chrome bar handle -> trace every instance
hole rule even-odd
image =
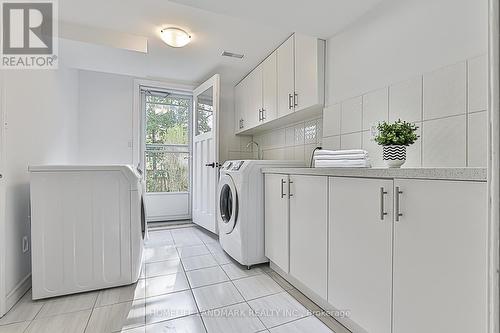
[[[401,213],[400,212],[400,195],[404,193],[400,189],[400,187],[396,187],[395,190],[396,193],[394,194],[396,195],[395,200],[395,221],[398,222],[400,221],[400,217],[404,215]]]
[[[292,109],[293,107],[293,103],[292,98],[293,100],[293,95],[291,94],[289,94],[289,109]]]
[[[281,179],[281,198],[284,198],[285,197],[284,188],[284,184],[287,182],[283,179]]]
[[[290,198],[294,196],[291,192],[291,184],[293,184],[293,181],[291,180],[289,180],[288,185],[288,197]]]
[[[383,189],[385,188],[381,187],[380,190],[380,220],[382,220],[383,221],[385,216],[389,214],[386,211],[385,213],[384,201],[384,197],[388,192]]]
[[[294,96],[294,107],[297,107],[298,105],[298,95],[295,91]]]
[[[265,108],[262,108],[262,120],[263,122],[266,118],[265,112]]]

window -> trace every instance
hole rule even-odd
[[[190,154],[189,137],[189,117],[192,105],[192,100],[191,96],[172,93],[144,90],[143,97],[145,112],[145,146],[146,188],[147,192],[189,192],[189,158]]]
[[[198,96],[198,102],[196,108],[196,135],[198,135],[211,132],[213,124],[213,88],[211,87]]]

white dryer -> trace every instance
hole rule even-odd
[[[305,163],[297,161],[262,160],[241,160],[237,161],[226,161],[220,169],[220,177],[218,189],[217,215],[219,231],[219,240],[222,247],[230,256],[241,264],[247,266],[268,262],[265,256],[264,219],[264,177],[261,170],[267,167],[303,167]]]
[[[130,284],[136,282],[140,276],[144,239],[147,235],[143,197],[144,185],[141,175],[131,166],[123,165],[91,166],[87,165],[74,165],[70,166],[30,166],[32,270],[32,291],[33,299],[38,299]]]

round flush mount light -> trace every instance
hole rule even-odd
[[[161,39],[168,45],[172,47],[176,47],[177,48],[186,46],[191,40],[191,36],[184,30],[179,28],[173,27],[169,27],[161,30]]]

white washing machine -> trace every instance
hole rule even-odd
[[[265,256],[264,221],[264,176],[261,172],[262,168],[279,167],[304,167],[304,163],[299,161],[259,160],[241,160],[237,161],[226,161],[220,169],[220,178],[218,186],[217,214],[219,230],[219,240],[222,247],[230,256],[241,264],[247,266],[268,262]]]
[[[33,299],[38,299],[130,284],[137,281],[141,271],[144,240],[147,235],[143,197],[144,191],[144,183],[141,176],[133,167],[125,165],[90,166],[86,165],[73,166],[30,166],[30,173],[32,268],[32,283]]]

